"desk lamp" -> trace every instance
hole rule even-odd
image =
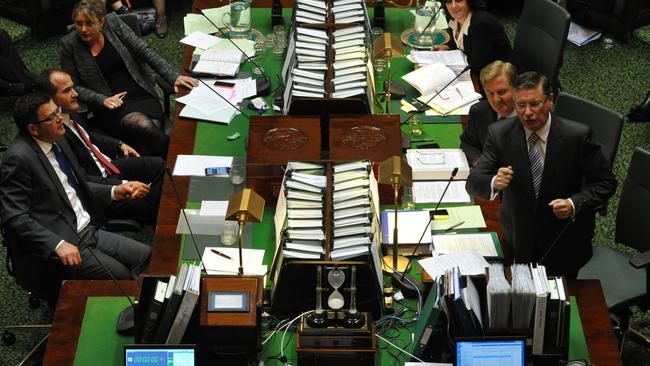
[[[386,96],[386,114],[390,114],[391,92],[392,83],[391,78],[391,59],[394,57],[404,56],[402,43],[396,36],[390,33],[385,33],[381,36],[373,41],[373,57],[376,58],[381,56],[385,56],[387,63],[387,83],[385,86],[383,94]]]
[[[258,223],[262,221],[265,200],[250,188],[246,188],[236,193],[231,198],[230,197],[225,219],[231,221],[237,221],[239,225],[238,241],[239,253],[239,266],[238,275],[241,276],[244,274],[243,267],[243,256],[242,251],[243,239],[243,228],[246,222],[254,222]]]
[[[405,257],[398,254],[398,210],[399,190],[401,186],[412,184],[412,169],[401,156],[397,155],[388,158],[380,163],[379,168],[379,176],[378,183],[392,186],[394,191],[394,206],[395,214],[393,234],[392,253],[392,268],[389,268],[385,263],[391,260],[390,256],[385,256],[383,261],[384,263],[384,271],[389,273],[398,272],[403,272],[406,268],[408,261]]]

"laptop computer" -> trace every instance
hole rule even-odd
[[[196,345],[184,344],[180,345],[156,344],[135,344],[133,345],[124,345],[124,366],[195,366],[196,360]]]
[[[525,341],[523,337],[495,338],[486,337],[488,338],[460,338],[456,340],[456,366],[525,366]]]

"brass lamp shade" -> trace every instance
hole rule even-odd
[[[379,166],[379,174],[378,183],[394,186],[412,185],[412,169],[408,163],[400,156],[396,155],[388,158],[381,162]]]
[[[403,51],[403,47],[402,43],[399,38],[391,33],[384,33],[382,37],[379,37],[373,41],[373,55],[375,58],[380,56],[393,57],[400,57],[404,55]]]
[[[246,188],[234,194],[229,200],[225,219],[232,221],[241,221],[258,223],[262,221],[265,202],[264,199],[250,188]]]

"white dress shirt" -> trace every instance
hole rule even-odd
[[[460,30],[457,20],[451,20],[448,25],[451,30],[458,49],[464,52],[464,36],[468,34],[468,30],[470,25],[473,12],[469,12]]]
[[[74,125],[74,122],[68,117],[63,119],[64,124],[69,127],[74,134],[83,144],[90,154],[90,155],[104,178],[108,176],[105,168],[86,144],[86,143],[77,130]],[[88,140],[92,142],[88,133],[81,125],[77,124],[79,126],[79,130],[83,133]],[[96,150],[105,157],[109,161],[113,161],[109,157],[102,153],[100,149],[94,144],[93,145]]]

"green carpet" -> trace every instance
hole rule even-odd
[[[650,87],[648,72],[650,68],[650,26],[637,30],[628,45],[615,41],[612,49],[604,49],[600,40],[581,48],[568,44],[565,50],[564,64],[560,73],[562,90],[594,101],[625,115],[635,105],[640,103]],[[650,149],[650,124],[625,122],[614,169],[619,182],[619,189],[611,201],[608,216],[598,219],[595,243],[605,245],[613,245],[615,216],[621,184],[625,177],[633,149],[638,146]],[[31,37],[27,28],[0,17],[0,27],[6,29],[15,41],[21,55],[32,72],[37,73],[45,67],[59,67],[58,44],[61,34],[54,34],[49,38],[38,41]],[[5,284],[0,288],[0,301],[3,305],[0,314],[0,325],[48,322],[51,316],[50,312],[43,307],[34,311],[27,306],[27,293],[16,286],[13,279],[4,270],[0,270],[0,281]],[[180,68],[182,49],[177,42],[182,36],[182,11],[178,9],[169,9],[170,34],[166,40],[160,40],[154,36],[147,36],[147,41],[176,68]],[[39,339],[38,335],[17,334],[17,344],[8,348],[0,345],[0,365],[15,365]],[[9,98],[0,98],[0,144],[8,144],[16,132],[11,116],[13,100]],[[623,355],[625,365],[635,365],[650,364],[650,354],[630,341]],[[515,32],[517,18],[501,17],[511,38]],[[153,233],[150,229],[136,237],[145,242],[151,242]],[[0,257],[4,263],[5,253],[3,246],[0,250]],[[637,312],[636,317],[650,318],[650,314],[641,314]],[[170,6],[182,2],[168,2]]]

